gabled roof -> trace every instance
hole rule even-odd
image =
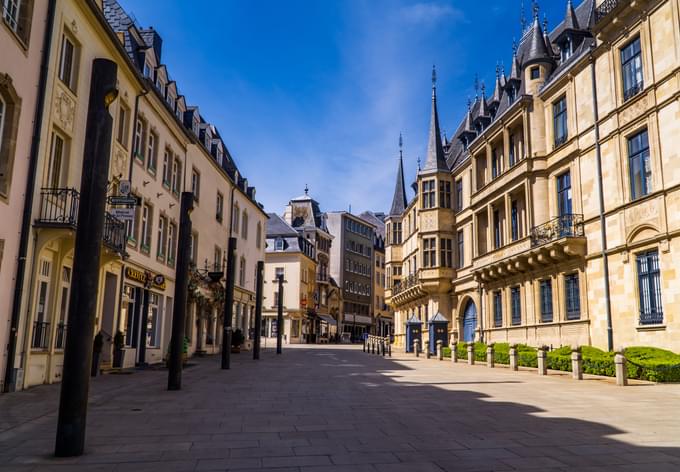
[[[268,238],[280,236],[281,237],[285,237],[289,236],[296,237],[298,236],[298,232],[284,220],[281,217],[274,213],[268,213],[269,218],[266,224],[266,235]]]
[[[409,325],[417,324],[422,325],[422,323],[414,313],[407,321],[406,324]]]
[[[439,323],[448,323],[448,321],[443,315],[441,312],[437,312],[437,314],[432,318],[429,321],[430,324]]]

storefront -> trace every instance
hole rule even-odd
[[[349,335],[352,341],[355,342],[361,341],[368,332],[369,334],[372,323],[372,319],[368,316],[348,314],[344,314],[343,321],[343,333],[347,333],[345,336]]]

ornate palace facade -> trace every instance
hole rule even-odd
[[[498,70],[492,96],[483,93],[470,106],[450,141],[441,140],[435,90],[433,86],[431,127],[426,162],[413,185],[417,195],[408,200],[401,161],[392,206],[387,222],[388,303],[394,308],[397,343],[403,344],[407,321],[426,323],[440,312],[449,321],[450,339],[553,345],[588,344],[606,348],[646,344],[680,351],[677,274],[680,258],[680,173],[674,164],[680,152],[680,4],[677,0],[584,0],[576,7],[568,0],[564,20],[550,33],[540,24],[537,11],[514,51],[509,76]]]

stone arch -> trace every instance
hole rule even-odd
[[[638,242],[650,239],[658,236],[659,232],[658,228],[652,225],[647,223],[642,224],[637,226],[630,231],[626,243],[629,245]]]
[[[452,334],[453,338],[458,341],[464,341],[465,315],[465,311],[469,304],[473,304],[476,310],[476,315],[477,319],[475,329],[475,333],[479,332],[481,310],[480,309],[480,301],[477,293],[472,292],[461,296],[456,307],[456,314],[452,326],[455,330]]]

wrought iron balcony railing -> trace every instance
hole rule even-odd
[[[564,238],[584,237],[584,228],[583,215],[579,214],[567,214],[558,217],[542,225],[532,228],[531,233],[531,239],[532,247],[540,246],[549,242]]]
[[[122,255],[125,253],[126,242],[127,240],[126,227],[125,223],[112,216],[109,212],[105,212],[105,219],[103,235],[103,242],[106,246]]]
[[[420,277],[416,274],[411,274],[400,281],[394,284],[392,291],[394,296],[408,289],[420,284]]]
[[[605,0],[596,8],[595,15],[595,22],[598,23],[607,17],[611,13],[621,5],[630,1],[631,0]]]
[[[63,322],[59,322],[57,326],[55,345],[55,349],[64,349],[65,347],[66,336],[67,326]]]
[[[40,208],[38,217],[35,223],[43,226],[66,227],[75,229],[77,223],[80,195],[77,190],[69,188],[42,188],[41,193]]]
[[[50,323],[42,321],[35,321],[32,340],[31,347],[35,349],[47,349],[49,345],[49,329]]]

